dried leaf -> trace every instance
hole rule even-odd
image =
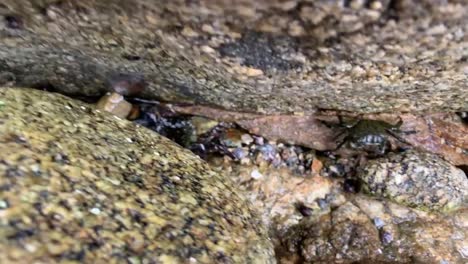
[[[252,133],[260,135],[270,140],[282,141],[283,142],[300,145],[318,150],[328,150],[336,148],[336,143],[334,139],[335,132],[329,128],[313,116],[302,116],[279,115],[275,116],[265,116],[257,118],[236,121],[237,124]]]
[[[251,133],[259,135],[271,140],[280,141],[303,146],[318,150],[328,150],[336,148],[336,143],[334,138],[335,132],[326,126],[312,115],[272,115],[268,116],[250,113],[236,112],[202,106],[177,106],[175,105],[170,107],[175,111],[179,113],[203,116],[220,121],[234,122]]]
[[[468,165],[468,127],[461,122],[455,122],[453,117],[449,114],[435,114],[423,116],[417,116],[409,114],[399,116],[403,120],[403,124],[400,129],[403,131],[413,131],[416,133],[402,133],[401,136],[412,145],[430,152],[438,154],[442,156],[447,160],[456,165]]]

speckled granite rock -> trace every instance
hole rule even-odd
[[[451,210],[467,203],[468,199],[468,179],[464,172],[436,155],[412,150],[399,154],[390,154],[386,157],[371,161],[362,168],[360,170],[357,175],[363,182],[363,187],[364,191],[372,195],[388,198],[396,202],[416,208],[434,210]]]
[[[468,259],[468,212],[466,208],[449,215],[428,214],[389,202],[375,200],[365,197],[357,196],[333,210],[330,214],[305,219],[298,225],[290,229],[288,234],[281,239],[284,251],[279,263],[289,263],[294,260],[298,263],[435,263],[466,263]]]
[[[26,89],[0,88],[0,258],[2,263],[50,263],[58,261],[75,261],[91,263],[274,263],[272,248],[258,219],[254,217],[250,205],[235,191],[230,182],[211,170],[203,161],[164,138],[129,122],[104,113],[97,112],[87,105],[56,94]]]
[[[216,1],[205,0],[199,1],[98,0],[82,1],[4,0],[0,6],[0,82],[28,86],[52,88],[73,94],[99,95],[108,90],[120,90],[114,86],[126,78],[126,86],[132,91],[146,83],[147,87],[139,96],[174,101],[213,105],[238,111],[273,112],[310,111],[320,108],[366,112],[423,111],[456,111],[468,109],[467,90],[468,2],[461,0],[446,1],[432,0],[415,1],[401,0],[356,1],[334,0],[308,1],[304,0]]]
[[[223,163],[212,160],[210,164],[235,181],[240,188],[246,190],[249,199],[262,213],[264,224],[270,228],[270,235],[274,242],[278,261],[285,264],[300,263],[431,263],[466,263],[468,259],[468,210],[467,206],[449,213],[428,212],[403,206],[384,199],[376,199],[359,194],[344,192],[342,179],[319,176],[298,176],[291,171],[274,169],[266,166],[257,166]],[[252,173],[260,173],[260,177]]]

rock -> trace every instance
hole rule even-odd
[[[132,104],[126,101],[122,95],[116,93],[112,93],[104,96],[98,101],[96,105],[96,109],[97,109],[109,112],[116,116],[117,116],[121,118],[127,118],[130,114],[132,111]]]
[[[320,174],[321,171],[323,167],[323,163],[319,160],[320,159],[314,158],[311,165],[311,170],[313,174]]]
[[[284,167],[276,168],[273,164],[269,165],[246,165],[225,163],[221,165],[220,170],[225,176],[234,180],[239,188],[244,191],[254,205],[261,213],[264,225],[270,228],[272,234],[283,233],[296,224],[304,217],[298,207],[300,205],[316,214],[320,210],[319,200],[323,199],[326,204],[341,203],[339,202],[345,198],[336,190],[340,187],[327,178],[319,176],[311,177],[307,177],[295,175],[293,171]],[[214,167],[219,167],[215,160],[209,160],[210,164]]]
[[[341,205],[330,213],[319,216],[304,219],[297,225],[289,230],[281,240],[283,247],[279,262],[286,263],[290,259],[302,259],[302,263],[464,263],[467,259],[465,253],[468,234],[467,223],[468,212],[467,208],[455,212],[447,217],[435,214],[428,214],[389,202],[375,200],[362,196],[358,196]]]
[[[195,103],[239,111],[278,114],[313,111],[318,108],[343,110],[364,113],[424,111],[466,111],[468,104],[466,97],[467,78],[465,73],[466,57],[461,51],[466,45],[466,32],[468,5],[467,1],[444,1],[436,0],[414,1],[336,1],[322,0],[305,2],[300,0],[220,1],[205,0],[188,3],[184,0],[160,1],[131,0],[127,1],[107,0],[83,3],[79,1],[3,0],[0,12],[0,71],[13,73],[13,84],[31,87],[49,87],[64,93],[97,96],[109,91],[132,89],[138,91],[138,96],[172,102]],[[139,76],[112,83],[113,76]]]
[[[277,169],[272,166],[228,164],[224,162],[219,170],[229,178],[234,180],[241,189],[245,191],[255,207],[261,211],[264,224],[269,227],[271,236],[275,245],[276,257],[280,263],[466,263],[466,256],[468,233],[468,208],[465,203],[457,210],[445,213],[423,211],[397,204],[380,197],[376,199],[352,192],[346,194],[346,180],[318,175],[299,177],[290,170],[283,168]],[[324,162],[322,172],[328,170],[330,165]],[[218,166],[212,159],[211,165]]]
[[[56,94],[26,89],[0,88],[0,97],[4,104],[0,108],[0,237],[0,259],[7,263],[64,262],[142,262],[180,263],[196,261],[200,263],[218,262],[223,263],[275,263],[272,248],[260,223],[250,205],[234,188],[230,179],[223,178],[192,154],[153,132],[107,114],[94,111],[91,106]]]
[[[431,210],[439,210],[449,211],[464,205],[468,200],[468,180],[464,172],[449,163],[438,156],[433,154],[413,150],[398,154],[391,153],[386,157],[370,161],[358,171],[357,176],[363,183],[363,190],[368,193],[375,196],[388,198],[398,203],[406,205],[415,208]]]
[[[254,77],[263,75],[263,71],[259,69],[248,67],[244,70],[243,68],[243,73],[244,71],[246,75],[250,77]]]
[[[253,137],[248,134],[243,134],[241,137],[242,143],[246,145],[249,145],[254,142],[254,141]]]
[[[246,156],[248,152],[242,148],[237,148],[232,151],[232,155],[238,160],[242,160]]]

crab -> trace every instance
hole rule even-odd
[[[351,122],[344,122],[340,116],[340,122],[346,128],[336,135],[335,139],[339,141],[338,145],[336,149],[337,150],[346,145],[352,149],[365,152],[372,156],[383,156],[388,150],[398,148],[407,148],[410,144],[399,135],[403,133],[406,134],[414,133],[414,131],[401,131],[400,128],[403,122],[401,120],[396,124],[391,124],[384,121],[376,120],[358,119]]]

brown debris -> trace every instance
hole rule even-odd
[[[318,150],[328,150],[336,148],[336,143],[334,139],[335,132],[326,126],[312,115],[274,115],[268,116],[256,114],[230,111],[203,106],[174,106],[170,107],[176,112],[185,114],[198,115],[221,121],[230,122],[234,122],[251,133],[262,136],[269,140],[284,142],[307,147]]]
[[[253,119],[241,120],[237,121],[236,123],[253,134],[261,135],[270,140],[279,141],[283,141],[307,147],[318,150],[327,150],[336,148],[336,144],[334,140],[334,132],[313,116],[301,116],[278,115],[274,116],[266,116]]]
[[[452,114],[435,114],[423,116],[418,116],[410,114],[404,114],[399,117],[404,121],[400,129],[402,130],[401,136],[413,146],[420,148],[433,153],[439,154],[455,165],[468,165],[468,126],[467,126],[460,122],[456,122]],[[403,133],[406,131],[414,131],[417,133]]]

